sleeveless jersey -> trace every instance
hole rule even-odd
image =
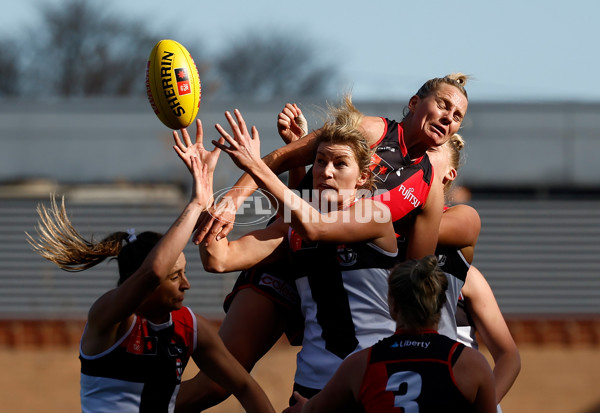
[[[387,252],[369,242],[345,244],[321,243],[310,244],[303,241],[291,228],[288,234],[292,264],[297,277],[296,284],[300,296],[301,310],[305,320],[302,348],[297,356],[296,383],[309,388],[322,389],[337,369],[345,357],[355,351],[368,347],[394,332],[395,324],[390,315],[387,300],[387,279],[389,270],[396,262],[396,254]]]
[[[403,132],[403,124],[383,117],[385,125],[385,130],[383,135],[376,145],[371,161],[371,170],[375,178],[376,190],[373,198],[387,205],[390,209],[395,228],[413,218],[422,208],[429,194],[433,177],[433,168],[426,154],[412,161],[405,144]],[[401,233],[398,229],[396,233]]]
[[[457,309],[455,317],[457,326],[457,340],[467,346],[475,349],[479,349],[478,343],[476,337],[476,331],[474,322],[466,309],[466,305],[462,293],[461,293],[458,300]]]
[[[156,412],[173,412],[182,374],[190,357],[197,345],[197,330],[195,314],[186,306],[179,310],[171,312],[171,320],[156,326],[140,315],[134,316],[134,320],[128,332],[109,349],[97,355],[87,356],[80,350],[81,370],[81,396],[82,412],[102,413]]]
[[[378,142],[371,147],[377,149],[371,159],[371,170],[374,175],[376,187],[374,199],[386,204],[391,210],[394,227],[398,235],[398,242],[399,252],[397,257],[400,262],[404,260],[407,246],[403,227],[419,212],[426,200],[430,190],[433,177],[433,169],[426,154],[413,161],[410,157],[404,139],[402,124],[385,118],[381,118],[384,122],[384,132]],[[247,288],[251,288],[294,312],[297,304],[297,294],[290,288],[288,262],[283,265],[277,265],[259,269],[253,272],[247,271],[241,272],[231,293],[226,297],[224,308],[226,312],[238,291]],[[308,191],[312,188],[312,167],[307,173],[297,189]]]
[[[359,401],[364,407],[366,413],[417,412],[422,413],[453,412],[470,412],[475,411],[459,390],[453,375],[452,368],[465,346],[431,330],[427,330],[420,334],[411,334],[400,332],[377,343],[370,350],[368,363],[359,394]]]
[[[446,302],[441,311],[441,315],[438,327],[438,332],[454,340],[457,340],[457,335],[456,312],[461,290],[465,282],[470,265],[461,252],[454,247],[438,247],[435,253],[437,257],[439,266],[445,274],[448,281],[448,288],[446,291]]]

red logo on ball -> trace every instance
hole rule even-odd
[[[191,88],[189,80],[189,76],[184,68],[174,68],[178,89],[179,95],[186,95],[191,93]]]

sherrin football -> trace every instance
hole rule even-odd
[[[196,119],[201,99],[201,86],[198,71],[194,61],[190,54],[184,46],[173,40],[161,40],[155,45],[150,54],[147,65],[146,74],[146,87],[148,99],[154,112],[163,124],[172,129],[180,129],[188,126]]]

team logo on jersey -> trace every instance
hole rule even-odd
[[[343,244],[337,247],[337,259],[340,265],[347,267],[354,265],[357,261],[357,254],[355,251]]]
[[[138,324],[131,334],[127,341],[127,352],[129,353],[141,355],[142,354],[146,355],[149,354],[156,354],[157,338],[153,336],[149,336],[148,333],[147,321],[144,318],[141,323]]]
[[[175,370],[176,378],[178,382],[181,382],[182,375],[184,370],[184,368],[182,360],[178,358],[175,362]]]
[[[181,343],[170,343],[168,346],[168,352],[170,356],[175,357],[180,357],[187,352],[187,346]]]
[[[443,267],[445,265],[447,257],[443,254],[439,254],[437,258],[438,258],[438,265],[439,267]]]
[[[395,170],[391,165],[378,155],[375,152],[371,157],[371,163],[370,167],[369,167],[375,178],[382,182],[386,182],[388,176]]]

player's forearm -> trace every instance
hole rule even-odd
[[[319,224],[321,220],[321,216],[317,210],[304,200],[294,191],[287,187],[273,172],[265,163],[261,163],[254,166],[249,172],[261,188],[265,190],[275,199],[278,212],[285,222],[291,225],[303,238],[308,239],[314,238],[313,234],[319,232]]]
[[[314,158],[315,146],[315,135],[314,132],[306,136],[289,144],[275,150],[261,159],[276,176],[286,171],[296,168],[303,167],[311,163]],[[238,180],[232,189],[226,194],[238,209],[243,204],[244,200],[250,196],[259,186],[252,175],[244,173]]]
[[[229,242],[226,237],[220,240],[206,244],[199,244],[199,250],[202,263],[206,271],[217,273],[229,272],[230,262],[228,258],[229,254]]]
[[[182,212],[178,218],[172,225],[156,246],[150,253],[144,262],[144,265],[151,265],[154,273],[158,275],[162,275],[166,276],[171,270],[176,260],[185,247],[189,239],[199,217],[204,207],[195,202],[190,202]]]
[[[495,382],[497,402],[499,403],[508,392],[514,383],[520,371],[521,365],[520,356],[517,350],[516,352],[505,352],[494,361],[494,367],[493,371]]]
[[[245,386],[240,390],[234,393],[244,408],[246,412],[252,412],[261,413],[270,412],[274,413],[275,411],[273,407],[265,393],[255,381],[252,381]]]

